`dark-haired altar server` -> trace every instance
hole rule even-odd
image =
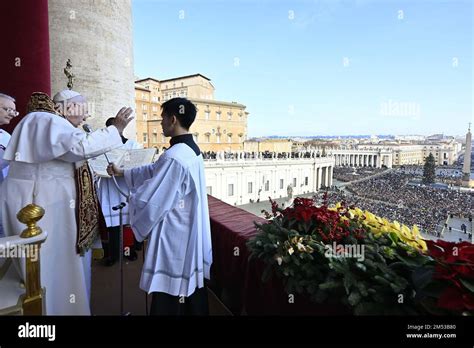
[[[151,315],[208,315],[207,291],[203,279],[209,279],[212,256],[210,225],[204,170],[203,157],[189,130],[196,116],[196,106],[184,98],[174,98],[162,104],[162,127],[164,136],[171,136],[169,149],[153,164],[124,171],[113,165],[108,166],[108,174],[124,175],[126,182],[132,193],[130,200],[130,218],[133,231],[138,241],[149,240],[140,282],[140,288],[152,294]]]

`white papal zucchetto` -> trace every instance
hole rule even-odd
[[[66,101],[75,97],[80,96],[81,96],[81,94],[77,92],[72,90],[67,89],[57,93],[53,98],[53,101],[56,103]]]

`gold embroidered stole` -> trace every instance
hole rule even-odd
[[[92,173],[91,172],[87,160],[84,164],[77,168],[75,174],[78,206],[76,211],[77,217],[77,236],[76,251],[82,255],[89,250],[94,241],[99,235],[100,229],[104,226],[105,222],[102,214],[94,185]]]
[[[99,230],[105,226],[105,220],[102,214],[96,192],[91,171],[86,160],[84,164],[75,169],[76,195],[76,210],[77,230],[76,251],[81,255],[88,251],[95,239],[99,235]],[[34,92],[30,98],[27,108],[27,113],[41,111],[51,113],[63,117],[62,115],[55,110],[55,104],[47,94],[40,92]]]

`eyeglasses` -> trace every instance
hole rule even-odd
[[[19,111],[18,113],[16,110],[9,108],[2,107],[0,108],[4,110],[8,113],[6,114],[13,115],[15,117],[19,115]]]

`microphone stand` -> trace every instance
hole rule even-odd
[[[120,312],[122,316],[128,316],[131,314],[130,312],[124,313],[123,306],[123,251],[123,219],[122,221],[123,215],[122,209],[126,206],[126,202],[122,202],[118,205],[111,208],[115,211],[119,209],[119,223],[120,227],[119,238],[120,253],[119,254],[120,276]]]
[[[121,302],[121,313],[126,316],[130,315],[130,312],[123,314],[123,230],[122,211],[126,204],[125,202],[122,202],[118,205],[111,208],[115,211],[119,210],[120,239],[119,243],[120,247],[119,259],[121,278],[121,286],[120,290]],[[130,196],[124,193],[120,188],[118,184],[114,175],[111,176],[116,187],[120,194],[125,197],[128,204]],[[149,293],[145,292],[145,312],[148,317],[148,294]],[[145,264],[145,257],[146,247],[145,241],[143,241],[143,247],[142,245],[143,251],[142,255],[143,257],[143,264]],[[104,156],[105,156],[109,164],[111,164],[106,154],[104,152]]]
[[[123,209],[129,201],[130,195],[123,192],[118,184],[114,175],[111,175],[111,178],[116,188],[121,195],[125,198],[127,203],[122,202],[116,206],[112,207],[113,211],[119,210],[119,224],[120,228],[119,243],[120,250],[119,254],[120,276],[120,311],[121,315],[125,316],[129,316],[131,314],[130,312],[124,313],[123,308],[123,213],[122,211]],[[145,312],[148,316],[148,295],[145,291]],[[83,128],[87,134],[92,132],[91,128],[88,124],[84,124]],[[143,265],[145,262],[145,240],[143,243]],[[112,164],[111,163],[106,153],[102,155],[104,155],[109,165]]]
[[[117,205],[111,208],[115,211],[119,209],[119,249],[120,247],[119,256],[120,278],[120,314],[123,316],[129,316],[132,314],[129,312],[124,313],[123,306],[123,260],[123,209],[127,204],[129,200],[129,195],[123,192],[118,184],[114,175],[110,176],[116,188],[121,195],[125,197],[126,202],[121,202]],[[85,124],[83,127],[87,134],[89,134],[93,131],[89,125]],[[104,155],[108,163],[108,164],[112,164],[111,163],[106,153],[102,155]]]
[[[123,192],[118,184],[114,175],[111,176],[113,181],[116,188],[122,196],[124,196],[127,202],[121,202],[117,205],[111,208],[115,211],[119,210],[119,249],[120,247],[119,254],[120,280],[120,312],[122,316],[129,316],[132,314],[129,312],[124,313],[123,306],[124,303],[123,298],[123,251],[124,247],[123,242],[123,209],[127,204],[129,200],[129,196]],[[105,152],[104,155],[110,165],[111,163]]]

